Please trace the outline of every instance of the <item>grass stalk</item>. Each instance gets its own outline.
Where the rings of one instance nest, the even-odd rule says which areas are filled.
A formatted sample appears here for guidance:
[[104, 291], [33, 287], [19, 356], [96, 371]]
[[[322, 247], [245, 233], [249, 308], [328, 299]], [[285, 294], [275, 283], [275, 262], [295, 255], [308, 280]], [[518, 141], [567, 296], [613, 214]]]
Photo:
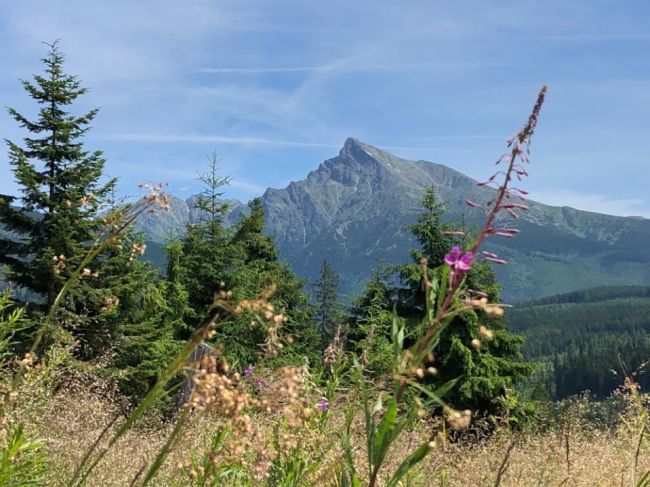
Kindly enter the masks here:
[[182, 413], [169, 437], [159, 452], [151, 466], [147, 472], [140, 487], [145, 487], [153, 478], [164, 462], [164, 461], [169, 453], [174, 442], [180, 433], [183, 427], [186, 423], [189, 417], [189, 412], [185, 409]]
[[[125, 422], [121, 425], [111, 439], [106, 447], [100, 452], [80, 478], [78, 473], [69, 480], [66, 487], [82, 486], [90, 474], [106, 454], [115, 444], [133, 425], [144, 413], [149, 407], [153, 405], [163, 391], [165, 386], [181, 369], [191, 355], [193, 351], [204, 339], [217, 321], [220, 311], [215, 311], [212, 317], [206, 321], [186, 344], [161, 375], [158, 380], [127, 418]], [[78, 469], [78, 472], [82, 471], [87, 461], [82, 463]]]

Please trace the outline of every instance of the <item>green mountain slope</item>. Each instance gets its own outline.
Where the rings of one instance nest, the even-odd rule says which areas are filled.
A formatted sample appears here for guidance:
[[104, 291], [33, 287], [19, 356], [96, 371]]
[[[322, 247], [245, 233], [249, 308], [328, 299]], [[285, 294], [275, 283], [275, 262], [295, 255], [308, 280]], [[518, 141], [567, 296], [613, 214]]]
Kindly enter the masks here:
[[[277, 239], [282, 255], [289, 260], [299, 275], [315, 277], [323, 257], [331, 262], [350, 292], [358, 290], [377, 262], [397, 263], [405, 261], [412, 243], [404, 227], [412, 222], [417, 212], [422, 189], [434, 184], [443, 200], [448, 202], [449, 218], [478, 225], [483, 215], [463, 204], [466, 199], [486, 202], [493, 194], [493, 190], [477, 186], [474, 180], [448, 167], [430, 162], [405, 160], [353, 139], [348, 139], [337, 157], [327, 160], [302, 181], [292, 183], [284, 189], [268, 189], [263, 197], [270, 232]], [[531, 208], [517, 223], [522, 232], [516, 239], [490, 239], [487, 246], [509, 260], [510, 265], [496, 268], [506, 300], [517, 301], [598, 285], [625, 284], [650, 284], [650, 249], [644, 243], [650, 236], [650, 220], [618, 217], [544, 205], [531, 201]]]
[[[508, 311], [507, 318], [510, 329], [523, 334], [526, 338], [523, 351], [527, 359], [539, 361], [545, 364], [546, 374], [543, 379], [548, 390], [558, 398], [588, 390], [600, 396], [609, 395], [622, 381], [622, 377], [641, 368], [650, 358], [650, 286], [613, 286], [594, 288], [550, 297], [520, 305]], [[641, 370], [636, 377], [645, 390], [650, 385], [650, 377]]]

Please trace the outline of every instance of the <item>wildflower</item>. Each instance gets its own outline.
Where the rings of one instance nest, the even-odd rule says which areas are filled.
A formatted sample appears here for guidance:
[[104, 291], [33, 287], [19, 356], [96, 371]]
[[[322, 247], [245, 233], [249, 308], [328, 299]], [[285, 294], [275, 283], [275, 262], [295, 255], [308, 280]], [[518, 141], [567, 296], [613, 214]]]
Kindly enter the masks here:
[[321, 397], [317, 404], [316, 403], [315, 409], [322, 413], [324, 413], [328, 411], [329, 407], [329, 401], [326, 397]]
[[106, 297], [104, 300], [103, 305], [101, 309], [102, 312], [106, 312], [119, 305], [119, 299], [116, 297]]
[[463, 253], [458, 246], [454, 246], [452, 249], [444, 258], [445, 263], [449, 265], [455, 271], [466, 272], [472, 267], [473, 254], [470, 250], [470, 252]]
[[254, 366], [253, 368], [252, 364], [249, 364], [245, 370], [244, 373], [244, 377], [247, 379], [251, 379], [253, 375], [254, 371]]
[[22, 367], [30, 367], [35, 364], [36, 356], [33, 352], [27, 352], [22, 360], [19, 361], [19, 365]]
[[478, 339], [474, 338], [470, 343], [472, 347], [473, 348], [477, 350], [481, 348], [482, 344], [482, 342]]
[[341, 334], [341, 327], [337, 326], [335, 334], [331, 342], [323, 352], [323, 362], [328, 365], [337, 363], [339, 359], [344, 353], [343, 342]]
[[461, 412], [457, 411], [451, 411], [448, 415], [446, 423], [448, 428], [455, 431], [460, 431], [464, 430], [468, 428], [471, 422], [471, 410], [465, 410]]
[[492, 330], [489, 329], [483, 325], [481, 325], [479, 329], [479, 333], [483, 338], [487, 340], [491, 340], [493, 338], [493, 334]]

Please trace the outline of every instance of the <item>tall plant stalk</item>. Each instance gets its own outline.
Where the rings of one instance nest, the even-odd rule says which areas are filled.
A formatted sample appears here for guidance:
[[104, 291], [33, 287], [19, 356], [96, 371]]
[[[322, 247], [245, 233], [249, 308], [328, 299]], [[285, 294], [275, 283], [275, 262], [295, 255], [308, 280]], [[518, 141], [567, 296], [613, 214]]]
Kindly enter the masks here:
[[[428, 276], [428, 268], [426, 260], [422, 260], [422, 276], [426, 299], [425, 332], [412, 348], [410, 354], [410, 365], [407, 370], [421, 370], [420, 365], [424, 359], [434, 348], [441, 331], [458, 313], [466, 309], [488, 306], [487, 303], [469, 299], [464, 306], [454, 308], [465, 280], [465, 273], [471, 265], [485, 239], [490, 236], [512, 237], [518, 233], [518, 229], [508, 228], [498, 228], [496, 224], [497, 216], [504, 210], [514, 218], [518, 218], [517, 210], [528, 210], [526, 204], [510, 202], [511, 198], [524, 199], [525, 191], [515, 188], [516, 195], [511, 192], [510, 184], [515, 176], [520, 179], [528, 174], [522, 165], [528, 162], [528, 148], [536, 127], [541, 109], [547, 92], [545, 84], [541, 89], [529, 118], [522, 128], [508, 143], [511, 152], [501, 157], [496, 163], [508, 162], [505, 171], [498, 171], [480, 186], [496, 185], [496, 197], [485, 206], [471, 201], [466, 202], [469, 206], [483, 208], [488, 210], [485, 222], [470, 250], [464, 254], [457, 248], [444, 259], [449, 266], [448, 272], [443, 272], [439, 282], [434, 286]], [[391, 443], [401, 432], [402, 425], [390, 416], [397, 414], [397, 406], [403, 399], [407, 389], [413, 382], [410, 378], [398, 374], [396, 388], [382, 419], [378, 427], [366, 404], [366, 433], [368, 437], [369, 459], [369, 487], [375, 487], [379, 479], [379, 475]], [[405, 459], [387, 485], [396, 485], [398, 479], [427, 454], [431, 446], [426, 443]], [[381, 442], [381, 455], [374, 457], [370, 449], [375, 447], [371, 436]], [[507, 263], [494, 254], [485, 252], [485, 259], [498, 264]], [[504, 177], [497, 186], [496, 179], [500, 174]], [[435, 401], [435, 395], [422, 390], [430, 395]], [[397, 338], [399, 342], [403, 342], [403, 329], [401, 339]], [[391, 438], [386, 440], [388, 434]]]

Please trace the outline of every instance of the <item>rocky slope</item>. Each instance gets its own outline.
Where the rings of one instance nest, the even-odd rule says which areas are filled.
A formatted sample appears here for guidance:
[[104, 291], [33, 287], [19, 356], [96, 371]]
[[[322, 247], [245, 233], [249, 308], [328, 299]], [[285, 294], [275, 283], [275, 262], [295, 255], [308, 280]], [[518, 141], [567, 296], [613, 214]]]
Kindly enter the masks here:
[[[262, 197], [267, 219], [268, 232], [275, 237], [282, 255], [299, 275], [311, 279], [316, 277], [323, 259], [327, 258], [340, 276], [346, 293], [358, 292], [377, 264], [404, 262], [413, 243], [404, 228], [415, 219], [423, 188], [434, 184], [443, 200], [447, 201], [449, 218], [479, 225], [482, 215], [464, 204], [465, 198], [486, 202], [493, 194], [493, 190], [476, 186], [476, 181], [446, 166], [424, 161], [412, 161], [400, 158], [354, 139], [347, 139], [338, 156], [324, 162], [304, 180], [290, 183], [285, 189], [268, 189]], [[650, 284], [650, 220], [633, 217], [624, 218], [581, 211], [566, 207], [554, 207], [531, 202], [531, 210], [523, 215], [517, 225], [523, 232], [514, 239], [490, 239], [489, 247], [511, 262], [496, 269], [502, 283], [505, 298], [514, 301], [601, 285], [624, 284]], [[192, 221], [191, 202], [175, 199], [168, 214], [150, 216], [139, 225], [154, 242], [162, 242], [168, 235], [181, 232], [187, 222]], [[233, 202], [232, 222], [244, 211], [242, 203]]]

